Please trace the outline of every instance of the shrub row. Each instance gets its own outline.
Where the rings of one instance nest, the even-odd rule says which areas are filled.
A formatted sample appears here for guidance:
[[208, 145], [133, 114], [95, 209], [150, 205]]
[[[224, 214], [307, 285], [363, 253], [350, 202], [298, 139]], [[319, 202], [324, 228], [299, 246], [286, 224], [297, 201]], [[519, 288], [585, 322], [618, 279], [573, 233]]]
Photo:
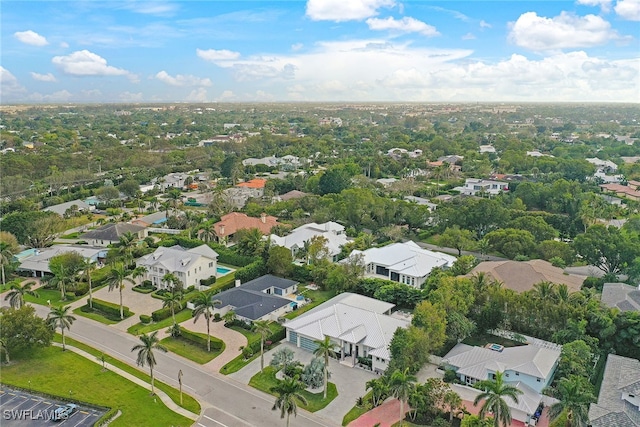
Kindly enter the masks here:
[[148, 294], [153, 292], [157, 289], [156, 287], [146, 288], [148, 287], [136, 286], [132, 288], [133, 291], [145, 294]]
[[216, 243], [211, 242], [207, 244], [218, 253], [218, 262], [235, 266], [243, 267], [248, 265], [256, 261], [258, 257], [247, 256], [239, 254], [233, 249]]
[[213, 275], [209, 277], [210, 278], [200, 280], [200, 285], [205, 286], [211, 286], [211, 285], [216, 283], [216, 277], [217, 276]]
[[267, 270], [264, 262], [261, 258], [244, 267], [238, 269], [235, 273], [235, 279], [239, 279], [243, 283], [257, 278], [265, 274], [266, 274]]
[[[268, 342], [275, 343], [285, 339], [286, 335], [286, 329], [279, 325], [275, 332], [266, 337], [265, 342], [265, 348]], [[253, 342], [247, 344], [247, 348], [249, 348], [254, 354], [260, 351], [260, 341], [259, 339]], [[272, 329], [273, 331], [273, 326]]]
[[[164, 308], [161, 308], [151, 313], [151, 316], [154, 322], [158, 322], [165, 319], [171, 317], [171, 309], [168, 307]], [[187, 303], [193, 296], [193, 294], [186, 294], [181, 300], [182, 309], [185, 309]], [[181, 311], [182, 310], [176, 310], [176, 314]], [[152, 296], [156, 296], [153, 293]], [[160, 297], [155, 297], [158, 298]]]
[[[180, 327], [180, 333], [182, 338], [200, 346], [207, 347], [207, 337], [201, 334], [195, 333]], [[211, 345], [211, 350], [219, 350], [222, 348], [223, 344], [222, 340], [212, 336], [210, 339]]]
[[[93, 309], [100, 311], [108, 315], [115, 316], [119, 318], [120, 314], [120, 305], [93, 298]], [[123, 309], [124, 316], [127, 317], [131, 316], [133, 314], [128, 307], [124, 306]]]

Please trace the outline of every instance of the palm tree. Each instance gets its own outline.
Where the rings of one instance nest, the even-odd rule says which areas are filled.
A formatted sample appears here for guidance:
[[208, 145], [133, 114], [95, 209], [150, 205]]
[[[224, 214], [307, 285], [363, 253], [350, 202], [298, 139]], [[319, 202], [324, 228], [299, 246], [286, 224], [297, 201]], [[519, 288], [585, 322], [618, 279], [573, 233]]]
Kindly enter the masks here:
[[111, 291], [116, 288], [118, 288], [120, 295], [120, 315], [121, 319], [124, 319], [123, 304], [123, 291], [125, 287], [125, 281], [135, 285], [135, 282], [129, 277], [130, 273], [121, 262], [113, 266], [107, 278], [108, 290]]
[[336, 357], [334, 349], [337, 345], [331, 341], [329, 336], [325, 335], [323, 340], [318, 340], [314, 341], [317, 347], [314, 351], [314, 355], [320, 357], [324, 357], [324, 388], [323, 399], [327, 398], [328, 377], [329, 357]]
[[133, 248], [135, 247], [136, 243], [137, 236], [131, 232], [126, 232], [120, 236], [119, 243], [119, 251], [123, 256], [126, 261], [131, 261], [133, 258]]
[[60, 265], [59, 271], [50, 279], [49, 283], [61, 290], [61, 301], [66, 301], [66, 290], [68, 287], [72, 287], [75, 281], [74, 275], [72, 273], [69, 269], [64, 267], [64, 265]]
[[132, 279], [137, 280], [135, 279], [143, 278], [147, 272], [148, 271], [146, 267], [141, 265], [140, 266], [136, 266], [136, 267], [131, 274]]
[[555, 284], [548, 281], [543, 281], [534, 285], [533, 290], [533, 296], [542, 301], [547, 301], [551, 299], [555, 296]]
[[552, 421], [559, 417], [562, 413], [566, 413], [566, 427], [585, 427], [588, 423], [588, 412], [590, 404], [596, 400], [591, 390], [591, 385], [587, 382], [576, 376], [569, 376], [571, 377], [561, 379], [558, 386], [559, 401], [550, 407], [549, 412], [549, 416]]
[[225, 324], [229, 324], [233, 323], [236, 319], [237, 316], [236, 315], [235, 311], [231, 310], [230, 310], [226, 312], [222, 317], [225, 322]]
[[150, 334], [144, 334], [139, 337], [142, 344], [135, 345], [131, 350], [133, 352], [138, 351], [136, 365], [143, 367], [148, 364], [150, 370], [151, 384], [151, 394], [154, 395], [154, 378], [153, 369], [157, 363], [155, 357], [154, 351], [157, 350], [163, 352], [167, 352], [167, 349], [162, 345], [161, 345], [157, 336], [158, 331], [155, 331]]
[[264, 253], [266, 244], [261, 231], [257, 228], [243, 229], [236, 235], [238, 240], [236, 245], [239, 252], [244, 255], [251, 256], [260, 256]]
[[59, 306], [57, 307], [52, 307], [50, 312], [47, 317], [47, 323], [54, 329], [60, 328], [62, 337], [62, 348], [64, 352], [66, 348], [65, 345], [65, 338], [64, 331], [65, 329], [69, 330], [72, 324], [76, 319], [75, 317], [69, 314], [71, 306]]
[[39, 293], [31, 289], [35, 282], [31, 281], [21, 286], [20, 284], [13, 284], [10, 288], [10, 290], [5, 297], [5, 301], [9, 301], [11, 307], [18, 309], [22, 307], [25, 303], [24, 298], [25, 295], [30, 295], [37, 298]]
[[5, 279], [5, 266], [9, 265], [13, 262], [13, 258], [15, 254], [19, 252], [19, 246], [16, 237], [12, 234], [8, 232], [0, 231], [0, 263], [2, 283], [3, 287], [6, 284]]
[[518, 395], [523, 394], [523, 392], [515, 387], [505, 383], [503, 373], [498, 371], [495, 375], [495, 379], [491, 380], [478, 381], [474, 387], [484, 391], [474, 399], [474, 407], [482, 400], [484, 401], [479, 413], [480, 417], [484, 418], [488, 412], [493, 413], [494, 419], [494, 426], [499, 427], [501, 422], [505, 426], [510, 425], [512, 420], [510, 408], [502, 397], [508, 397], [518, 404]]
[[388, 380], [389, 378], [385, 376], [380, 376], [382, 377], [372, 379], [367, 382], [365, 386], [365, 390], [371, 389], [372, 393], [372, 402], [374, 407], [378, 406], [385, 400], [388, 395], [389, 391]]
[[286, 413], [286, 426], [289, 427], [290, 416], [292, 413], [297, 417], [297, 402], [301, 402], [303, 404], [307, 405], [307, 399], [300, 393], [305, 389], [305, 385], [298, 380], [297, 376], [292, 378], [286, 378], [283, 380], [278, 381], [277, 385], [271, 388], [271, 391], [277, 395], [274, 405], [271, 410], [281, 409], [281, 418], [285, 418]]
[[93, 308], [92, 287], [92, 281], [91, 274], [96, 268], [96, 263], [89, 259], [85, 258], [82, 265], [82, 269], [87, 279], [89, 288], [89, 304], [90, 308]]
[[409, 398], [415, 386], [416, 378], [415, 376], [409, 373], [409, 369], [407, 367], [404, 371], [396, 370], [392, 373], [389, 383], [389, 390], [393, 396], [397, 398], [400, 402], [400, 415], [401, 425], [404, 424], [405, 413], [404, 412], [404, 404]]
[[0, 337], [0, 352], [4, 352], [7, 365], [8, 363], [9, 365], [10, 361], [9, 352], [7, 344], [7, 338], [5, 337]]
[[261, 340], [261, 371], [265, 370], [264, 369], [264, 344], [266, 337], [270, 335], [271, 331], [269, 327], [269, 322], [264, 320], [253, 321], [253, 328], [256, 333], [260, 334]]
[[196, 296], [192, 301], [194, 305], [194, 323], [197, 322], [201, 315], [205, 315], [204, 316], [207, 326], [207, 351], [210, 352], [210, 320], [212, 316], [212, 311], [216, 305], [221, 304], [221, 300], [214, 299], [210, 296], [203, 292], [199, 292]]
[[462, 401], [462, 399], [459, 394], [452, 390], [446, 392], [443, 398], [443, 402], [445, 406], [449, 410], [450, 418], [450, 424], [453, 420], [454, 414], [459, 414], [464, 407]]
[[171, 273], [167, 273], [163, 276], [162, 281], [167, 284], [170, 289], [177, 290], [182, 290], [183, 285], [182, 282], [175, 274]]
[[163, 304], [163, 308], [170, 308], [173, 320], [174, 328], [176, 324], [175, 311], [177, 307], [180, 311], [182, 308], [182, 304], [181, 300], [182, 296], [181, 292], [174, 289], [167, 293], [162, 296]]

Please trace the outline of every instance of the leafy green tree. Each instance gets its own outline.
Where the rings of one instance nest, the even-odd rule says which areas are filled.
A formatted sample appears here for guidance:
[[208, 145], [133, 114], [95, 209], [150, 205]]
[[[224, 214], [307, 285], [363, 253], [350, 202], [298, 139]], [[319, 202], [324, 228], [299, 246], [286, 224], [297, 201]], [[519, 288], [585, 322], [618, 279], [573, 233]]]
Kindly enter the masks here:
[[588, 425], [589, 420], [588, 413], [590, 404], [596, 400], [593, 391], [593, 387], [586, 378], [574, 375], [567, 378], [562, 378], [558, 384], [557, 391], [558, 402], [552, 405], [549, 409], [549, 416], [552, 421], [556, 419], [562, 414], [566, 414], [566, 427], [584, 427]]
[[582, 340], [575, 340], [562, 346], [559, 364], [557, 374], [559, 378], [569, 377], [571, 375], [582, 376], [588, 378], [592, 369], [592, 349]]
[[121, 183], [117, 188], [118, 190], [130, 199], [135, 198], [138, 191], [140, 191], [140, 186], [136, 180], [131, 178], [128, 178]]
[[478, 415], [466, 415], [461, 422], [461, 427], [493, 427], [494, 423], [492, 417], [483, 418]]
[[20, 283], [11, 285], [10, 290], [5, 297], [5, 301], [9, 301], [10, 307], [18, 309], [25, 305], [24, 296], [29, 295], [37, 298], [38, 294], [36, 290], [32, 290], [32, 288], [36, 283], [32, 281], [24, 284], [25, 285], [18, 284]]
[[330, 337], [325, 335], [324, 340], [315, 340], [314, 343], [318, 346], [314, 351], [314, 355], [320, 357], [324, 358], [324, 386], [323, 399], [327, 398], [328, 379], [329, 373], [329, 357], [336, 357], [334, 349], [337, 345], [331, 341]]
[[2, 221], [2, 230], [14, 235], [20, 244], [26, 245], [30, 247], [39, 248], [50, 246], [58, 235], [63, 230], [64, 224], [63, 219], [55, 213], [43, 211], [28, 211], [26, 212], [14, 212], [5, 216]]
[[499, 371], [495, 375], [495, 379], [491, 380], [486, 380], [480, 381], [475, 384], [475, 388], [483, 391], [475, 397], [473, 404], [476, 406], [482, 401], [484, 401], [479, 413], [480, 417], [483, 418], [490, 412], [494, 415], [494, 426], [499, 427], [501, 423], [505, 427], [511, 424], [512, 419], [511, 415], [511, 411], [504, 398], [506, 397], [511, 398], [514, 402], [518, 403], [518, 396], [524, 393], [514, 386], [505, 383], [503, 373]]
[[193, 305], [194, 303], [194, 308], [193, 312], [194, 316], [194, 323], [196, 323], [202, 315], [204, 317], [207, 327], [207, 351], [210, 352], [211, 351], [210, 342], [210, 321], [213, 315], [212, 312], [217, 305], [221, 304], [221, 301], [213, 298], [204, 292], [199, 292], [192, 300]]
[[46, 347], [50, 345], [55, 331], [48, 326], [46, 321], [40, 317], [36, 315], [34, 307], [29, 305], [25, 305], [18, 309], [10, 308], [6, 307], [0, 308], [0, 321], [2, 325], [0, 329], [0, 338], [3, 344], [3, 349], [7, 363], [10, 361], [9, 355], [28, 349]]
[[640, 244], [614, 226], [605, 227], [604, 225], [597, 224], [588, 228], [585, 233], [578, 235], [574, 240], [574, 248], [578, 254], [588, 263], [595, 266], [606, 273], [618, 274], [626, 270], [640, 254]]
[[323, 236], [318, 235], [313, 237], [309, 240], [305, 241], [307, 264], [313, 264], [317, 263], [321, 259], [327, 259], [330, 255], [327, 245], [329, 240]]
[[71, 306], [60, 306], [56, 307], [52, 307], [47, 317], [47, 322], [54, 330], [60, 327], [62, 338], [62, 350], [65, 351], [66, 350], [65, 343], [65, 335], [64, 333], [65, 329], [69, 330], [76, 318], [70, 314]]
[[531, 256], [535, 248], [535, 240], [533, 236], [529, 231], [510, 228], [506, 228], [493, 231], [487, 234], [486, 237], [491, 247], [511, 259], [514, 259], [517, 255]]
[[241, 229], [236, 234], [236, 250], [241, 254], [247, 256], [263, 256], [267, 243], [261, 231], [257, 228], [253, 228], [249, 229]]
[[131, 350], [133, 352], [137, 351], [137, 358], [136, 362], [138, 366], [144, 367], [145, 365], [149, 366], [151, 382], [151, 395], [155, 394], [154, 385], [154, 374], [153, 372], [154, 368], [157, 364], [154, 351], [167, 352], [167, 348], [160, 344], [160, 340], [157, 336], [158, 331], [155, 331], [150, 334], [144, 334], [139, 337], [141, 343], [134, 346]]
[[409, 373], [409, 368], [406, 368], [404, 371], [396, 370], [391, 374], [389, 382], [389, 390], [392, 395], [400, 401], [400, 424], [403, 425], [405, 416], [404, 405], [408, 400], [412, 392], [415, 387], [416, 377]]
[[260, 361], [261, 365], [261, 371], [265, 370], [264, 369], [264, 343], [267, 337], [271, 334], [271, 330], [269, 326], [269, 322], [264, 320], [253, 321], [253, 330], [260, 335], [261, 345], [260, 351], [261, 359]]
[[293, 258], [289, 249], [281, 246], [272, 246], [268, 252], [268, 259], [266, 265], [269, 272], [277, 276], [286, 277], [290, 274], [293, 268]]
[[505, 228], [511, 228], [529, 231], [533, 236], [536, 242], [541, 242], [547, 240], [551, 240], [558, 236], [558, 231], [556, 230], [550, 225], [540, 216], [526, 215], [513, 219], [507, 224]]
[[121, 319], [124, 319], [123, 292], [125, 285], [125, 281], [135, 286], [135, 282], [130, 278], [131, 272], [125, 268], [124, 264], [118, 263], [111, 267], [108, 277], [107, 275], [108, 290], [111, 291], [117, 288], [119, 292], [120, 300], [120, 315]]
[[454, 225], [445, 229], [438, 239], [438, 245], [442, 247], [447, 247], [456, 249], [458, 252], [458, 256], [461, 256], [463, 250], [471, 250], [474, 246], [475, 242], [472, 231], [460, 228], [458, 225]]
[[566, 265], [571, 265], [575, 260], [575, 252], [571, 246], [567, 243], [553, 240], [545, 240], [537, 244], [536, 251], [541, 258], [548, 261], [556, 257], [560, 258], [564, 261]]
[[319, 178], [318, 188], [321, 195], [332, 193], [339, 193], [348, 188], [351, 184], [351, 179], [352, 175], [342, 166], [334, 166], [325, 171]]
[[290, 417], [291, 413], [297, 416], [297, 406], [298, 402], [307, 405], [307, 400], [302, 394], [306, 387], [303, 383], [299, 381], [297, 377], [292, 377], [277, 381], [279, 382], [270, 390], [277, 396], [272, 410], [281, 410], [281, 418], [285, 418], [286, 414], [286, 426], [289, 427]]

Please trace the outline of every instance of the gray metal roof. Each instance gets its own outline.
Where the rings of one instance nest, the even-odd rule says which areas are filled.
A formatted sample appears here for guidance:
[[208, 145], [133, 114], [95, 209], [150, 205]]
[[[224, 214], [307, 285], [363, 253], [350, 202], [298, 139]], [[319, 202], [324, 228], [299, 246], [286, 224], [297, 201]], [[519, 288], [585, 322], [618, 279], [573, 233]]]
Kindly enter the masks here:
[[231, 306], [235, 313], [239, 316], [252, 320], [257, 320], [286, 305], [293, 302], [284, 298], [254, 290], [246, 289], [242, 286], [227, 290], [213, 296], [212, 298], [217, 299], [221, 301], [220, 307]]
[[104, 225], [94, 230], [92, 230], [80, 236], [83, 239], [103, 240], [112, 241], [118, 241], [121, 236], [128, 232], [135, 234], [137, 234], [146, 227], [125, 223], [113, 223]]
[[282, 278], [268, 274], [257, 278], [243, 284], [240, 286], [244, 289], [252, 290], [261, 292], [272, 287], [282, 289], [286, 289], [298, 283], [297, 281]]

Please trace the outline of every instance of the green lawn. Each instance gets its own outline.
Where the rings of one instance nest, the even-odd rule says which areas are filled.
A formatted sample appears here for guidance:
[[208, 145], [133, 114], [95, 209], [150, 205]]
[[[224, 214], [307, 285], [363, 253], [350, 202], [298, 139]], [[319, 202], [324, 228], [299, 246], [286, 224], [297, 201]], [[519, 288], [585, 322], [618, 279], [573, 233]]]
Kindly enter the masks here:
[[68, 299], [64, 301], [61, 301], [61, 294], [59, 290], [53, 289], [46, 289], [42, 287], [35, 290], [38, 294], [38, 298], [26, 294], [24, 298], [26, 302], [34, 303], [42, 305], [48, 305], [48, 301], [50, 301], [52, 305], [56, 306], [61, 305], [66, 305], [78, 299], [77, 297], [73, 299]]
[[[156, 378], [154, 382], [156, 388], [166, 393], [176, 404], [193, 413], [199, 414], [201, 410], [199, 402], [189, 395], [183, 392], [183, 405], [180, 404], [179, 390], [168, 385], [160, 381]], [[104, 355], [105, 361], [140, 379], [149, 383], [150, 378], [146, 371], [142, 371], [108, 355]], [[104, 353], [72, 338], [66, 337], [66, 344], [80, 349], [96, 357], [97, 361]], [[60, 334], [56, 334], [54, 338], [54, 342], [61, 342]]]
[[[305, 390], [301, 394], [307, 399], [307, 406], [298, 401], [298, 406], [303, 409], [307, 410], [311, 412], [315, 412], [325, 407], [334, 399], [338, 396], [337, 388], [334, 383], [329, 382], [327, 393], [327, 399], [323, 400], [323, 393], [322, 389], [319, 393], [311, 393]], [[269, 366], [262, 371], [258, 373], [251, 378], [249, 385], [264, 392], [275, 395], [270, 389], [277, 384], [276, 371], [273, 367]]]
[[205, 364], [209, 362], [219, 355], [224, 351], [224, 343], [222, 348], [218, 350], [207, 351], [206, 347], [198, 345], [188, 340], [178, 337], [179, 338], [168, 337], [161, 340], [161, 343], [170, 351], [181, 356], [200, 364]]
[[[226, 364], [221, 368], [220, 373], [224, 375], [228, 375], [238, 371], [260, 356], [260, 352], [258, 351], [253, 356], [246, 360], [242, 354], [238, 356]], [[242, 334], [247, 338], [248, 344], [260, 340], [260, 334], [254, 332], [237, 326], [233, 326], [230, 328]], [[273, 322], [269, 324], [270, 329], [274, 332], [281, 327], [278, 323]], [[269, 349], [272, 349], [280, 343], [272, 343]], [[265, 353], [267, 350], [265, 347]]]
[[347, 414], [343, 417], [342, 426], [347, 426], [351, 422], [358, 418], [365, 413], [372, 409], [370, 401], [371, 400], [372, 392], [368, 392], [363, 398], [364, 401], [362, 406], [355, 405]]
[[170, 410], [156, 397], [150, 395], [149, 391], [110, 371], [102, 371], [101, 366], [70, 351], [64, 352], [59, 347], [50, 347], [23, 353], [15, 356], [11, 365], [2, 367], [2, 381], [7, 384], [30, 389], [66, 398], [71, 394], [73, 399], [121, 410], [122, 415], [112, 422], [111, 426], [190, 426], [193, 421]]
[[313, 301], [309, 303], [296, 310], [291, 312], [284, 316], [287, 319], [292, 319], [306, 312], [328, 300], [335, 296], [335, 292], [331, 291], [311, 290], [301, 285], [298, 293], [303, 295], [307, 298], [309, 298]]
[[[87, 305], [74, 309], [73, 313], [77, 315], [97, 321], [104, 324], [109, 325], [118, 323], [123, 320], [118, 317], [113, 316], [98, 310], [89, 308], [88, 303]], [[125, 320], [127, 317], [125, 314]]]
[[[159, 322], [155, 322], [147, 324], [139, 323], [135, 324], [128, 328], [127, 332], [134, 335], [139, 335], [147, 333], [165, 328], [169, 328], [173, 323], [172, 316]], [[192, 318], [192, 311], [188, 309], [184, 309], [176, 314], [176, 322], [181, 323], [191, 318]]]

